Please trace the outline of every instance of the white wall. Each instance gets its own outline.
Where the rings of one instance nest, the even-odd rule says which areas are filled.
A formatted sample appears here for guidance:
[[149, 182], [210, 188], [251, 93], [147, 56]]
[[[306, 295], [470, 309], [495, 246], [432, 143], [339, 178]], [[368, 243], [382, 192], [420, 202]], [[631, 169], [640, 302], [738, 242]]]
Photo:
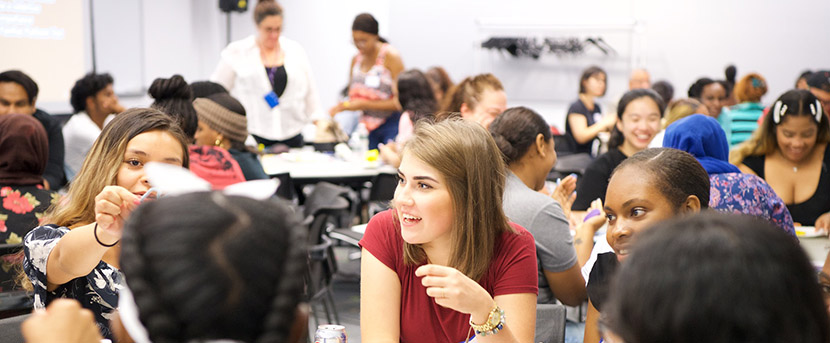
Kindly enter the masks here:
[[[356, 13], [371, 12], [379, 21], [381, 34], [400, 50], [406, 67], [425, 69], [434, 65], [445, 66], [455, 81], [478, 72], [492, 72], [501, 78], [507, 89], [509, 105], [532, 105], [552, 123], [561, 126], [567, 101], [576, 97], [578, 72], [587, 64], [599, 64], [609, 71], [609, 92], [603, 101], [612, 102], [627, 88], [627, 75], [632, 65], [647, 67], [652, 73], [652, 80], [666, 79], [674, 84], [676, 97], [685, 95], [688, 86], [700, 76], [723, 78], [723, 68], [729, 64], [736, 64], [739, 75], [752, 71], [760, 72], [769, 80], [770, 92], [763, 100], [768, 103], [792, 85], [797, 75], [804, 69], [830, 69], [830, 45], [826, 44], [830, 23], [823, 15], [830, 12], [830, 1], [809, 0], [773, 1], [767, 0], [698, 1], [613, 0], [564, 1], [514, 0], [507, 2], [496, 0], [429, 0], [407, 1], [379, 0], [284, 0], [285, 14], [284, 35], [300, 42], [307, 49], [324, 108], [334, 105], [339, 91], [347, 81], [349, 60], [356, 51], [351, 43], [350, 24]], [[116, 78], [116, 90], [122, 93], [143, 93], [153, 79], [180, 73], [190, 82], [209, 77], [227, 40], [225, 31], [226, 15], [220, 12], [216, 1], [194, 0], [94, 0], [96, 46], [99, 70], [112, 72]], [[487, 22], [539, 25], [535, 36], [563, 35], [583, 36], [597, 34], [615, 41], [621, 56], [605, 57], [594, 51], [580, 57], [545, 56], [539, 60], [519, 60], [476, 48], [490, 34], [526, 34], [534, 31], [527, 28], [499, 29], [478, 25]], [[248, 12], [231, 14], [232, 40], [254, 33], [251, 1]], [[596, 30], [561, 30], [565, 24], [604, 26], [640, 22], [643, 29], [635, 34]], [[125, 100], [131, 104], [149, 103], [145, 97]], [[628, 36], [637, 36], [636, 42], [628, 43]]]

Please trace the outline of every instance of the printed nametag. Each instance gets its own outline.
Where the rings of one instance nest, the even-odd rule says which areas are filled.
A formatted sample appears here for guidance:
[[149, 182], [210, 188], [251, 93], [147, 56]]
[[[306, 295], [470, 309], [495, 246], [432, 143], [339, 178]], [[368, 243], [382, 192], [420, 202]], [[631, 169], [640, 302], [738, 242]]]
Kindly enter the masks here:
[[365, 79], [365, 84], [367, 87], [374, 88], [379, 88], [380, 86], [380, 77], [377, 75], [367, 75]]

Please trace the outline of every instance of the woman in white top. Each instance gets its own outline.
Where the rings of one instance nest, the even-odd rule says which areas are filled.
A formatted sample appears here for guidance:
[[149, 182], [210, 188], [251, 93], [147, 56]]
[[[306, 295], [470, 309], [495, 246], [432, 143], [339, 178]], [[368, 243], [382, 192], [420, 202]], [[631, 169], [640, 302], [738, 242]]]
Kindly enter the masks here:
[[303, 145], [302, 130], [305, 125], [323, 116], [320, 106], [315, 84], [305, 51], [297, 42], [280, 36], [283, 21], [282, 8], [273, 0], [260, 0], [254, 8], [254, 19], [257, 26], [257, 34], [231, 43], [222, 51], [219, 64], [211, 77], [211, 81], [217, 82], [229, 90], [231, 95], [241, 102], [247, 111], [248, 130], [260, 145], [270, 146], [277, 143], [285, 144], [291, 147], [299, 147]]

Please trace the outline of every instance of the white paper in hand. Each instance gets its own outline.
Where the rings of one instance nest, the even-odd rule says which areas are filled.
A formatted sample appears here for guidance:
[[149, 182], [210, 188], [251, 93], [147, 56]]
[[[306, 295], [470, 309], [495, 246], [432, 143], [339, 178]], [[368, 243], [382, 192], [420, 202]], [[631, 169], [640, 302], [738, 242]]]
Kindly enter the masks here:
[[[171, 196], [196, 192], [210, 191], [212, 189], [210, 183], [200, 178], [187, 169], [180, 167], [162, 163], [153, 162], [149, 162], [144, 167], [151, 185], [156, 188], [165, 196]], [[275, 179], [268, 179], [266, 180], [257, 180], [239, 183], [228, 186], [223, 190], [224, 194], [229, 195], [244, 196], [255, 199], [262, 200], [266, 199], [274, 195], [279, 185], [279, 180]]]
[[261, 180], [255, 180], [233, 184], [226, 187], [222, 192], [227, 195], [243, 196], [259, 200], [266, 200], [275, 194], [279, 185], [279, 179], [263, 179]]

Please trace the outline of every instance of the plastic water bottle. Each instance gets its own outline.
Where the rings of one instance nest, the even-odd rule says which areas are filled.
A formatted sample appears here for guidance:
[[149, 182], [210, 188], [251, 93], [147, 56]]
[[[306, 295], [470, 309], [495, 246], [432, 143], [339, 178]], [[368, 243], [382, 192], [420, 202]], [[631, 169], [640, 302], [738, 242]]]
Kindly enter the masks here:
[[364, 123], [359, 123], [357, 128], [353, 134], [353, 138], [355, 135], [358, 139], [354, 142], [355, 146], [353, 146], [353, 150], [361, 157], [365, 155], [366, 151], [368, 151], [369, 139], [368, 140], [369, 133]]

